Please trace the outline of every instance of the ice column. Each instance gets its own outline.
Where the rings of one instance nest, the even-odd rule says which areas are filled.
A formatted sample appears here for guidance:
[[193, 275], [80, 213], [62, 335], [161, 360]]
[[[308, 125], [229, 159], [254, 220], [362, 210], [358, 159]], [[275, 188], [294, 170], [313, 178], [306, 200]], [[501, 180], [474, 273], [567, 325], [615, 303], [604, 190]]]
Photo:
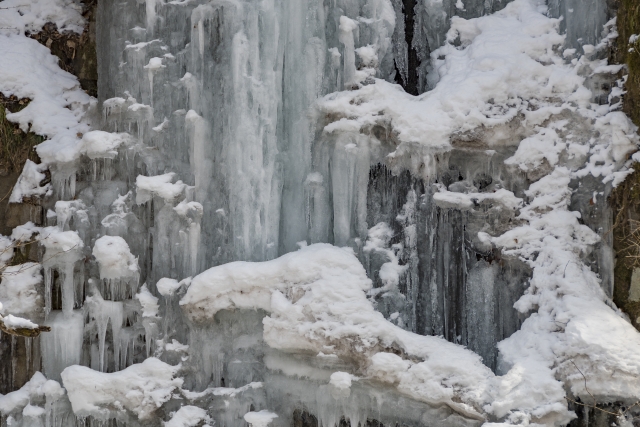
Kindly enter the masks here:
[[55, 311], [50, 313], [46, 324], [51, 327], [51, 331], [40, 335], [41, 342], [42, 360], [44, 372], [47, 378], [60, 381], [60, 374], [66, 367], [80, 363], [83, 345], [84, 321], [84, 317], [81, 310], [71, 311], [72, 312]]
[[116, 371], [120, 369], [120, 349], [121, 341], [120, 334], [124, 318], [124, 310], [122, 301], [105, 301], [97, 290], [94, 290], [94, 294], [90, 297], [86, 299], [86, 305], [89, 315], [94, 321], [97, 329], [98, 337], [99, 363], [99, 370], [105, 373], [107, 366], [105, 362], [106, 343], [105, 343], [108, 327], [111, 324], [113, 358], [114, 364], [114, 368]]
[[344, 45], [343, 65], [344, 67], [344, 87], [348, 90], [352, 85], [356, 83], [355, 78], [355, 57], [354, 36], [353, 31], [358, 28], [357, 22], [345, 16], [341, 16], [339, 28], [340, 29], [339, 38], [340, 42]]

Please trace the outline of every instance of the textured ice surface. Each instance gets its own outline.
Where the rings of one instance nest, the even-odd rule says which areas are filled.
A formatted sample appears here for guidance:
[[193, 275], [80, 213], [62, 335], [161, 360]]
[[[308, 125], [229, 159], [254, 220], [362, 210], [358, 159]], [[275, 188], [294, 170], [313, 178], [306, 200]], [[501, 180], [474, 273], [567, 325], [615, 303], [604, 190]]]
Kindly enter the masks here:
[[0, 283], [0, 302], [3, 306], [0, 310], [0, 314], [11, 314], [28, 318], [38, 321], [43, 318], [44, 301], [39, 288], [43, 281], [41, 265], [36, 263], [26, 263], [16, 266], [8, 266], [2, 272], [2, 279]]
[[[481, 403], [490, 372], [473, 353], [439, 338], [421, 336], [407, 332], [389, 322], [373, 308], [365, 293], [371, 286], [364, 269], [351, 250], [338, 248], [325, 244], [315, 244], [264, 263], [230, 263], [208, 270], [194, 278], [190, 287], [180, 303], [194, 321], [200, 321], [213, 318], [218, 311], [233, 309], [261, 309], [271, 314], [264, 319], [264, 340], [270, 347], [291, 352], [310, 351], [314, 353], [332, 354], [354, 361], [362, 373], [368, 372], [369, 377], [392, 385], [397, 384], [400, 391], [420, 400], [435, 404], [444, 403], [462, 411], [476, 412], [471, 406]], [[384, 351], [398, 351], [401, 357]], [[388, 359], [393, 363], [376, 363]]]

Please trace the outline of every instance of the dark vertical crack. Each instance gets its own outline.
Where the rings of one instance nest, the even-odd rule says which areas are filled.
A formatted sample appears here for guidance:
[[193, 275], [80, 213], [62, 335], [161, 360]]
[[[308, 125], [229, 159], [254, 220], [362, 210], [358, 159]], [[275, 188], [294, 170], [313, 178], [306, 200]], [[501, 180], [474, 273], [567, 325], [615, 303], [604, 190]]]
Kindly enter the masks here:
[[407, 46], [408, 52], [407, 73], [407, 77], [405, 82], [396, 66], [396, 82], [402, 85], [405, 91], [413, 95], [419, 95], [418, 88], [418, 69], [420, 65], [418, 54], [413, 44], [415, 21], [415, 9], [417, 0], [402, 0], [403, 6], [403, 12], [405, 23], [405, 39]]

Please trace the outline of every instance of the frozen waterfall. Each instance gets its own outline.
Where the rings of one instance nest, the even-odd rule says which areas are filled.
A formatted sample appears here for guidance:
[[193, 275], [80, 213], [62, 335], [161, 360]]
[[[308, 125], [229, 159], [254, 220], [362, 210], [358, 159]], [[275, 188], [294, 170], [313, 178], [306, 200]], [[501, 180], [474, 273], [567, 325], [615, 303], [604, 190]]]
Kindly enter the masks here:
[[612, 212], [605, 199], [639, 161], [637, 128], [620, 110], [625, 70], [606, 59], [617, 34], [612, 10], [605, 0], [98, 0], [96, 8], [95, 37], [99, 76], [97, 100], [83, 92], [74, 76], [60, 69], [47, 47], [25, 36], [50, 21], [69, 31], [81, 32], [86, 23], [75, 0], [0, 1], [0, 58], [0, 93], [32, 99], [27, 107], [6, 119], [47, 138], [36, 149], [42, 164], [27, 163], [11, 198], [18, 203], [31, 196], [42, 200], [42, 215], [0, 239], [0, 266], [8, 249], [34, 262], [2, 269], [0, 314], [18, 316], [51, 328], [36, 338], [3, 338], [1, 380], [12, 383], [0, 398], [0, 426], [195, 426], [256, 427], [568, 425], [582, 408], [573, 402], [593, 397], [603, 404], [628, 405], [640, 400], [640, 335], [611, 301], [613, 286]]

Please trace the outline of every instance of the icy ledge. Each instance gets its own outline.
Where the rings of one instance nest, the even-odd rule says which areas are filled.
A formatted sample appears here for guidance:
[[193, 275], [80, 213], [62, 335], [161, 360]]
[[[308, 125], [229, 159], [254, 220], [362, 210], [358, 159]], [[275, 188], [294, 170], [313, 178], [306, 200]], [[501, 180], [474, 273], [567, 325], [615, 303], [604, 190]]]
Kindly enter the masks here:
[[620, 401], [633, 404], [640, 396], [640, 335], [606, 296], [600, 286], [600, 279], [580, 258], [601, 238], [578, 220], [580, 214], [568, 210], [571, 196], [569, 185], [571, 174], [567, 168], [558, 167], [551, 174], [532, 184], [526, 194], [531, 200], [518, 217], [527, 223], [495, 238], [480, 236], [501, 248], [505, 254], [518, 256], [526, 261], [534, 271], [527, 293], [516, 303], [516, 308], [523, 313], [535, 311], [523, 324], [520, 330], [498, 345], [505, 367], [510, 369], [506, 375], [497, 378], [495, 400], [486, 408], [501, 418], [507, 416], [514, 422], [527, 420], [534, 417], [550, 423], [573, 418], [564, 399], [566, 386], [573, 395], [592, 403], [590, 392], [602, 403]]
[[180, 304], [192, 321], [199, 323], [212, 321], [217, 311], [233, 309], [261, 309], [270, 314], [263, 319], [265, 341], [270, 347], [283, 350], [330, 354], [357, 363], [360, 375], [398, 387], [399, 391], [415, 399], [432, 404], [446, 404], [455, 410], [475, 418], [483, 418], [482, 404], [488, 399], [487, 387], [493, 374], [481, 361], [479, 355], [438, 337], [422, 336], [405, 331], [386, 320], [381, 313], [375, 311], [365, 292], [373, 286], [364, 269], [350, 248], [338, 248], [328, 244], [314, 244], [270, 261], [258, 263], [235, 262], [212, 268], [195, 277]]
[[492, 377], [482, 386], [490, 397], [483, 409], [490, 417], [514, 424], [566, 425], [576, 415], [568, 409], [568, 399], [579, 397], [593, 404], [591, 392], [600, 403], [613, 402], [633, 403], [640, 399], [640, 335], [602, 291], [600, 279], [584, 261], [601, 238], [580, 221], [580, 213], [569, 211], [572, 192], [570, 184], [591, 175], [604, 185], [616, 186], [631, 172], [639, 141], [635, 125], [619, 110], [624, 81], [619, 80], [610, 93], [601, 93], [601, 81], [613, 81], [612, 75], [620, 71], [622, 66], [611, 66], [603, 59], [611, 41], [616, 38], [615, 19], [606, 24], [600, 45], [583, 47], [586, 55], [577, 58], [573, 49], [562, 50], [565, 37], [559, 33], [560, 20], [548, 18], [544, 0], [514, 0], [498, 13], [470, 20], [454, 17], [445, 45], [432, 53], [432, 63], [440, 78], [435, 89], [415, 98], [405, 93], [399, 87], [380, 80], [356, 90], [330, 94], [317, 102], [317, 112], [323, 135], [329, 143], [343, 135], [376, 135], [375, 126], [386, 129], [390, 153], [379, 160], [397, 171], [410, 170], [427, 181], [435, 179], [437, 171], [429, 165], [429, 154], [454, 148], [484, 150], [508, 146], [517, 147], [515, 154], [504, 163], [516, 173], [524, 173], [532, 183], [523, 201], [501, 190], [503, 195], [457, 194], [445, 190], [434, 195], [434, 201], [442, 208], [468, 209], [482, 197], [501, 198], [503, 205], [520, 209], [519, 226], [501, 236], [478, 235], [483, 242], [503, 250], [504, 255], [517, 257], [528, 263], [534, 272], [528, 291], [515, 306], [520, 312], [531, 315], [514, 335], [499, 344], [501, 376]]
[[62, 372], [61, 376], [74, 412], [77, 416], [91, 416], [101, 419], [108, 419], [114, 417], [125, 417], [128, 411], [133, 412], [141, 420], [149, 419], [153, 412], [172, 397], [172, 392], [180, 388], [183, 382], [181, 378], [175, 378], [180, 366], [171, 366], [155, 358], [151, 357], [138, 364], [133, 365], [121, 371], [113, 373], [102, 373], [83, 366], [75, 365], [67, 368]]

